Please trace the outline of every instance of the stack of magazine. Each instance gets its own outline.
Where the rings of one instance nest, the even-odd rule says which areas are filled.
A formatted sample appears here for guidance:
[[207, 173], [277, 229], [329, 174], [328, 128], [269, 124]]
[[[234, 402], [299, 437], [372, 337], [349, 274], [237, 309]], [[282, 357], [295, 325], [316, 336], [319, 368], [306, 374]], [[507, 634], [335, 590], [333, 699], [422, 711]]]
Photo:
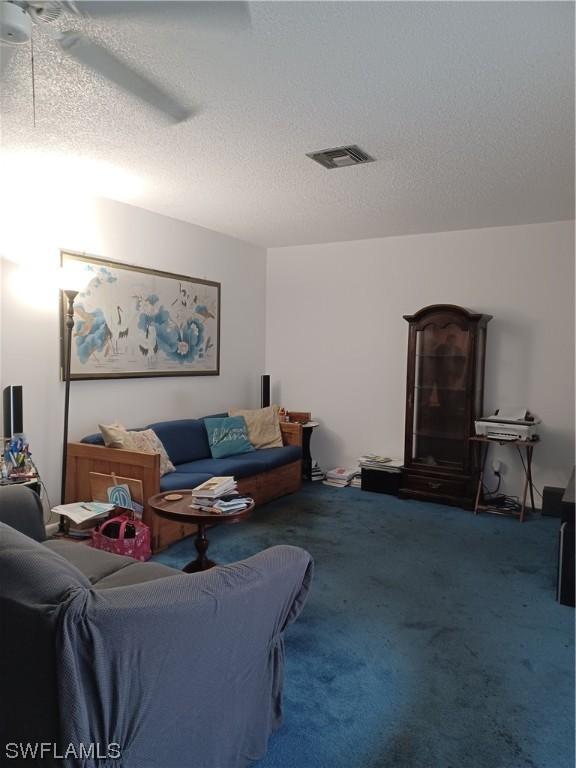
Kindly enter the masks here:
[[361, 473], [359, 469], [352, 479], [350, 483], [351, 487], [360, 488], [362, 487], [361, 478]]
[[357, 468], [350, 468], [338, 467], [331, 470], [326, 473], [326, 478], [322, 483], [335, 487], [345, 487], [349, 485], [351, 481], [358, 472]]
[[403, 467], [403, 459], [394, 459], [373, 454], [367, 454], [360, 457], [359, 464], [362, 469], [368, 469], [382, 471], [390, 473], [400, 473]]
[[311, 477], [311, 481], [320, 481], [324, 480], [326, 476], [316, 460], [312, 460]]
[[378, 470], [385, 469], [387, 464], [392, 460], [390, 458], [374, 454], [365, 454], [359, 458], [359, 464], [361, 468], [370, 469], [376, 469]]
[[252, 499], [240, 495], [236, 490], [237, 484], [233, 476], [214, 477], [192, 490], [192, 502], [190, 506], [195, 509], [212, 514], [228, 514], [244, 510], [252, 503]]
[[71, 538], [78, 539], [85, 539], [91, 537], [93, 529], [100, 523], [106, 519], [115, 508], [115, 505], [111, 503], [93, 502], [75, 502], [67, 504], [61, 504], [52, 508], [52, 512], [67, 518], [66, 535]]

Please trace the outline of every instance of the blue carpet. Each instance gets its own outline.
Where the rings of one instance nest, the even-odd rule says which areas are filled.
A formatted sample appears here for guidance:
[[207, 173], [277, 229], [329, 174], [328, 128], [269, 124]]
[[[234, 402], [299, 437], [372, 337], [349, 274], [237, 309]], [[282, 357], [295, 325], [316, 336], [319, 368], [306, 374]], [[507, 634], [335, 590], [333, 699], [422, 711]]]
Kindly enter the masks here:
[[[343, 490], [307, 484], [301, 493], [264, 506], [246, 523], [218, 527], [210, 532], [210, 555], [219, 562], [233, 562], [279, 542], [307, 548], [317, 562], [311, 595], [303, 614], [286, 636], [285, 725], [271, 738], [267, 755], [257, 768], [572, 768], [574, 764], [573, 610], [555, 603], [555, 564], [558, 520], [536, 517], [522, 524], [513, 519], [487, 515], [475, 517], [470, 512], [434, 504], [402, 500], [349, 488]], [[180, 567], [196, 555], [191, 538], [158, 555], [158, 561]]]

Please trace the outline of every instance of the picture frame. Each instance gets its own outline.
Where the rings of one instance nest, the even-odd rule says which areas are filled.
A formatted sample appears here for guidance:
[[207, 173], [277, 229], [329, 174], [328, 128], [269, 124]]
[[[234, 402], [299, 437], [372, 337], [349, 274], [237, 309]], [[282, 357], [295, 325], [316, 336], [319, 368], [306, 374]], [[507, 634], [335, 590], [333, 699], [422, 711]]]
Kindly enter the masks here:
[[[70, 362], [70, 380], [182, 376], [220, 375], [220, 317], [221, 283], [128, 264], [63, 249], [60, 253], [62, 267], [69, 265], [76, 272], [85, 272], [86, 287], [75, 297]], [[66, 302], [61, 291], [60, 323], [61, 337], [61, 370], [63, 379], [66, 363], [65, 325]]]

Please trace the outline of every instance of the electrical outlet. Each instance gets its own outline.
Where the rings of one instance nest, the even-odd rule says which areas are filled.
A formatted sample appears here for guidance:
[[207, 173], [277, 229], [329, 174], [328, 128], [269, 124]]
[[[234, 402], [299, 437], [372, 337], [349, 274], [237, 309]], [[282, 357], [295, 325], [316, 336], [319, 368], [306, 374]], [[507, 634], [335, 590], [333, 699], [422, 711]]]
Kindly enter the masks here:
[[498, 476], [501, 472], [501, 463], [499, 460], [495, 459], [496, 460], [492, 460], [491, 466], [493, 471]]

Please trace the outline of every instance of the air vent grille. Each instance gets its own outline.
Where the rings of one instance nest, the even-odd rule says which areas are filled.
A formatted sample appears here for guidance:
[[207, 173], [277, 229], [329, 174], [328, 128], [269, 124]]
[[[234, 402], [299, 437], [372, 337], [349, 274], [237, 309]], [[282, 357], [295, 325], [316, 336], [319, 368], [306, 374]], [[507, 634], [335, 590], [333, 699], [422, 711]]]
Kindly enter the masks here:
[[311, 153], [307, 153], [307, 156], [320, 164], [327, 169], [339, 168], [372, 162], [375, 160], [356, 145], [350, 145], [336, 148], [327, 149]]
[[62, 15], [63, 9], [61, 2], [31, 2], [28, 9], [30, 13], [32, 20], [37, 23], [52, 23]]

